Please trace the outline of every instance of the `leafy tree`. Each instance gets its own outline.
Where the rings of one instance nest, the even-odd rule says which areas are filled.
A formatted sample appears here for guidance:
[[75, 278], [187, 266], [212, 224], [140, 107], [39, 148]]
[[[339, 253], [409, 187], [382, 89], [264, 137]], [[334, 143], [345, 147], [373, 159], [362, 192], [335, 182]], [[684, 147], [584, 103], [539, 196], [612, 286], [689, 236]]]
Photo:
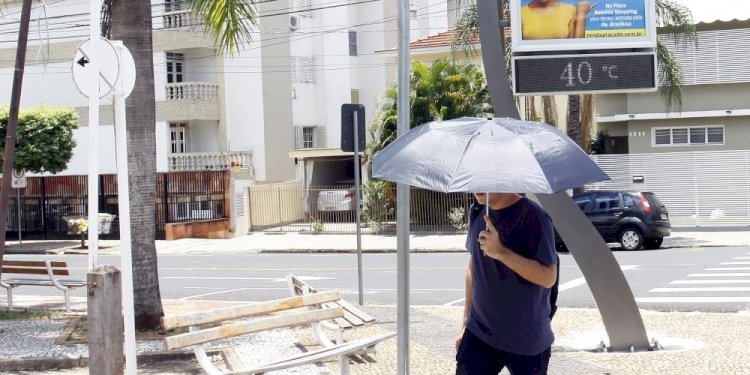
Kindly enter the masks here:
[[[489, 103], [489, 95], [482, 69], [476, 65], [470, 64], [464, 65], [445, 59], [441, 59], [430, 65], [420, 62], [413, 62], [411, 67], [410, 84], [410, 103], [411, 109], [410, 128], [432, 121], [447, 120], [467, 116], [480, 116], [494, 112]], [[394, 83], [386, 91], [384, 96], [381, 100], [382, 104], [370, 127], [371, 139], [367, 149], [368, 159], [395, 139], [397, 134], [397, 90]]]
[[[19, 112], [17, 140], [14, 157], [14, 168], [35, 173], [49, 172], [53, 174], [65, 170], [73, 155], [73, 150], [76, 144], [73, 138], [73, 131], [78, 125], [78, 118], [74, 109], [42, 106], [29, 110], [23, 110]], [[9, 108], [0, 106], [0, 150], [5, 148], [5, 135], [8, 122]]]

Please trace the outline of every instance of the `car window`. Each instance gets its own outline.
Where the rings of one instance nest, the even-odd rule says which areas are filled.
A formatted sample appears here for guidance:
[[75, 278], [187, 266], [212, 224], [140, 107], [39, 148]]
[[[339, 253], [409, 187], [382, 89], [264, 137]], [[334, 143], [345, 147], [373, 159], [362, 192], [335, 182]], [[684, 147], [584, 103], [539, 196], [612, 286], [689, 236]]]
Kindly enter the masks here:
[[600, 193], [596, 195], [594, 210], [596, 212], [608, 211], [620, 207], [620, 197], [619, 193]]
[[591, 198], [591, 194], [585, 194], [574, 197], [573, 199], [580, 209], [585, 212], [589, 209], [590, 205]]
[[636, 207], [636, 201], [633, 196], [632, 196], [628, 194], [623, 194], [623, 203], [625, 208], [629, 208]]

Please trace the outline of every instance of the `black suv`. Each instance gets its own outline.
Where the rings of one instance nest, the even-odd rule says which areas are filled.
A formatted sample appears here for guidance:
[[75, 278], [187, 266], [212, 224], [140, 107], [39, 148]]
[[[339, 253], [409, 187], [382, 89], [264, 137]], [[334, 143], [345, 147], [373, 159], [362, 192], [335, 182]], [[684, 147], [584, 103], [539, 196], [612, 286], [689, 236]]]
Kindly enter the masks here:
[[[667, 209], [652, 192], [639, 192], [608, 190], [606, 191], [589, 191], [572, 197], [578, 206], [587, 216], [606, 242], [619, 242], [622, 248], [626, 250], [637, 250], [643, 247], [647, 249], [656, 249], [660, 247], [664, 237], [671, 235], [671, 226]], [[558, 237], [558, 248], [565, 249]]]

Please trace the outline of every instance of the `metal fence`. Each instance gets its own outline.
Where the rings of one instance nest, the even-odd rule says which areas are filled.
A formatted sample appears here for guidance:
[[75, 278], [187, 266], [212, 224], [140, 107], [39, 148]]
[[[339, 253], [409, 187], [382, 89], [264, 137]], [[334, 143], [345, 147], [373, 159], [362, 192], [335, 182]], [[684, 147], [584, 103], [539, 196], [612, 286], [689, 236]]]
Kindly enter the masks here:
[[[354, 185], [320, 186], [305, 188], [296, 183], [283, 184], [257, 185], [249, 188], [250, 206], [250, 231], [352, 233], [356, 232], [355, 216]], [[410, 208], [411, 232], [448, 232], [464, 230], [468, 219], [468, 210], [473, 200], [472, 194], [458, 193], [445, 194], [411, 187], [411, 203]], [[396, 223], [396, 187], [387, 187], [381, 196], [369, 195], [363, 188], [361, 215], [362, 229], [364, 233], [395, 233]], [[349, 196], [327, 208], [321, 197], [332, 192], [339, 192], [335, 196], [340, 197]]]
[[[654, 192], [669, 210], [671, 223], [676, 227], [729, 227], [750, 226], [750, 151], [719, 151], [715, 152], [684, 152], [616, 155], [599, 155], [591, 157], [611, 177], [612, 181], [591, 185], [588, 189], [618, 189]], [[642, 183], [632, 182], [640, 177], [644, 178]]]
[[[13, 190], [13, 198], [9, 206], [8, 218], [7, 239], [12, 240], [17, 237], [19, 228], [19, 205], [16, 197], [20, 192], [20, 227], [23, 238], [34, 239], [70, 239], [67, 222], [62, 217], [81, 216], [86, 218], [88, 210], [87, 176], [49, 176], [45, 177], [27, 177], [27, 187]], [[157, 239], [165, 239], [165, 223], [225, 218], [229, 217], [229, 207], [226, 203], [228, 171], [198, 171], [196, 172], [181, 172], [159, 173], [157, 177], [156, 206], [155, 221]], [[118, 191], [116, 175], [99, 175], [99, 212], [118, 215]], [[119, 217], [115, 217], [111, 227], [111, 233], [99, 235], [103, 239], [119, 239]]]

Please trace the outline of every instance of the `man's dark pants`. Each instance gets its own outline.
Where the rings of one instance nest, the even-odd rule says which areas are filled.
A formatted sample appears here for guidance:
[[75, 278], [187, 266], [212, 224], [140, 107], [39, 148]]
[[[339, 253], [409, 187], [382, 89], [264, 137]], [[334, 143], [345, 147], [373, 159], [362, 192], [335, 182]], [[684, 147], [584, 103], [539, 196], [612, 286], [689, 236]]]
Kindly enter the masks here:
[[536, 355], [530, 356], [521, 355], [510, 353], [496, 349], [486, 344], [467, 329], [464, 334], [457, 353], [456, 358], [457, 364], [456, 375], [496, 375], [506, 366], [512, 375], [546, 375], [550, 358], [551, 352], [549, 348], [541, 353]]

